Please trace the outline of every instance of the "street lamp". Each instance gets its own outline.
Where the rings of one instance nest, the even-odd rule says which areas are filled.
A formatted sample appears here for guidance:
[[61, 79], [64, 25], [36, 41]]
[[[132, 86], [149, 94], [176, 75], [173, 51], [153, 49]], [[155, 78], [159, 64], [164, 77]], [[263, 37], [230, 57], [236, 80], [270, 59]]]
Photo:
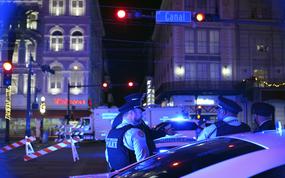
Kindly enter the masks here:
[[44, 115], [46, 112], [46, 107], [45, 98], [43, 95], [40, 100], [41, 100], [40, 108], [40, 112], [42, 117], [40, 123], [40, 134], [42, 137], [43, 139], [43, 127], [44, 119]]

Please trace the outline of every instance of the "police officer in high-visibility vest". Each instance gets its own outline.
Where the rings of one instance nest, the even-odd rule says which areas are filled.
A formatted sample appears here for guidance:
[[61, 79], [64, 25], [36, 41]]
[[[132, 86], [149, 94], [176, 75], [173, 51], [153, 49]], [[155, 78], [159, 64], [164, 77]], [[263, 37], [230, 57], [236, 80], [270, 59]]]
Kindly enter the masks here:
[[218, 99], [218, 104], [216, 108], [217, 110], [217, 115], [218, 121], [215, 123], [203, 129], [203, 130], [200, 134], [197, 139], [198, 141], [201, 140], [211, 138], [218, 136], [233, 134], [237, 133], [248, 132], [250, 131], [250, 127], [246, 124], [242, 122], [239, 121], [237, 117], [238, 113], [242, 111], [242, 108], [235, 102], [231, 100], [221, 96], [219, 96]]
[[140, 129], [135, 127], [140, 123], [142, 117], [141, 116], [142, 112], [140, 108], [137, 108], [136, 103], [130, 102], [122, 106], [120, 109], [123, 114], [122, 118], [122, 122], [115, 128], [111, 129], [106, 139], [106, 151], [105, 153], [107, 162], [109, 163], [111, 170], [117, 170], [122, 168], [137, 161], [142, 160], [149, 156], [149, 149], [147, 143], [147, 139], [145, 133]]
[[[142, 118], [141, 117], [140, 122], [136, 127], [142, 130], [144, 133], [147, 139], [147, 143], [149, 150], [149, 154], [152, 155], [154, 154], [156, 148], [155, 145], [154, 140], [158, 138], [163, 137], [167, 135], [171, 135], [175, 134], [172, 127], [169, 124], [167, 125], [160, 126], [156, 128], [152, 129], [144, 122]], [[140, 107], [145, 94], [141, 93], [134, 93], [130, 94], [123, 98], [129, 103], [132, 103], [136, 108], [141, 109], [142, 113], [144, 110], [144, 108]], [[112, 128], [116, 128], [122, 121], [122, 117], [123, 113], [122, 110], [124, 110], [124, 107], [120, 107], [122, 108], [119, 108], [120, 113], [115, 118], [112, 124]]]

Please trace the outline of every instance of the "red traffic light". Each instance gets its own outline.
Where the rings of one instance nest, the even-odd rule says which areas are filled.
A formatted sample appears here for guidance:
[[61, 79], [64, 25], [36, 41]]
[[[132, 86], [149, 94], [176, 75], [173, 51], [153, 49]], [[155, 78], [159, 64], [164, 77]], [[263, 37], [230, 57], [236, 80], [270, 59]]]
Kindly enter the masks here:
[[108, 83], [106, 82], [105, 81], [102, 85], [103, 88], [107, 88], [108, 87]]
[[195, 21], [200, 22], [206, 21], [205, 20], [206, 17], [205, 14], [200, 12], [201, 13], [196, 13], [195, 16]]
[[117, 10], [116, 14], [117, 18], [122, 19], [126, 18], [126, 14], [127, 15], [125, 10], [121, 9], [119, 10]]
[[128, 87], [133, 87], [134, 85], [135, 84], [131, 81], [128, 82]]
[[13, 66], [11, 62], [5, 61], [7, 62], [4, 62], [2, 66], [5, 73], [6, 72], [12, 72]]

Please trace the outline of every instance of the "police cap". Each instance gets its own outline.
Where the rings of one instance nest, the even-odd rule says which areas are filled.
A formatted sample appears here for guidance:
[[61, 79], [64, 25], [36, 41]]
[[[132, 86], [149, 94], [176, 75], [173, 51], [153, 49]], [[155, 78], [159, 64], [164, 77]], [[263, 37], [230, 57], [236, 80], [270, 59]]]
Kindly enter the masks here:
[[258, 115], [268, 117], [272, 115], [273, 115], [274, 111], [275, 111], [274, 106], [271, 105], [271, 104], [260, 102], [256, 102], [258, 103], [254, 103], [252, 106], [252, 113]]
[[242, 111], [242, 110], [241, 106], [232, 100], [226, 98], [222, 96], [219, 96], [218, 99], [218, 103], [219, 107], [223, 108], [223, 109], [228, 111], [234, 114], [237, 114]]

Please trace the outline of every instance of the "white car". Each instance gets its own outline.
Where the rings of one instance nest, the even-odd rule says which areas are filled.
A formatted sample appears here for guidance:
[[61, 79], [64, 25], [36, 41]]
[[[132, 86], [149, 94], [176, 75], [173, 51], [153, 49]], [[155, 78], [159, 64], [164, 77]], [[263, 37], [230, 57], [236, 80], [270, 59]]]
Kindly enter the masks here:
[[176, 133], [175, 135], [167, 135], [164, 137], [159, 138], [154, 140], [157, 150], [157, 152], [163, 152], [168, 150], [171, 148], [179, 146], [182, 146], [193, 142], [196, 141], [196, 132], [195, 132], [198, 126], [196, 123], [196, 122], [189, 120], [182, 120], [178, 121], [167, 121], [160, 124], [166, 125], [170, 124], [173, 129]]
[[[276, 177], [280, 178], [285, 176], [285, 130], [281, 130], [277, 131], [273, 130], [256, 133], [245, 133], [227, 136], [224, 136], [197, 142], [177, 148], [174, 148], [166, 152], [157, 154], [137, 163], [135, 163], [120, 170], [105, 174], [86, 175], [85, 177], [94, 177], [98, 178], [103, 177], [157, 177], [182, 177], [186, 178], [191, 177], [238, 178], [253, 177], [257, 178], [264, 177]], [[77, 178], [82, 178], [85, 176], [78, 176]]]

